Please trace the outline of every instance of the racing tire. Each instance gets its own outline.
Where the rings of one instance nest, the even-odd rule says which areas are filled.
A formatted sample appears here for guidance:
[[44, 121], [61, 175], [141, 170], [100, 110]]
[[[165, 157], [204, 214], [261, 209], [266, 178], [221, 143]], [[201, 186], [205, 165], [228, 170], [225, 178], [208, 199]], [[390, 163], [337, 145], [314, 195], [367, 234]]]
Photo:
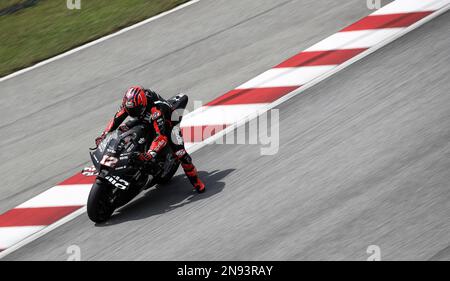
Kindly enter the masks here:
[[110, 198], [111, 186], [107, 183], [106, 183], [99, 179], [96, 179], [96, 181], [93, 185], [90, 192], [88, 199], [87, 206], [87, 213], [90, 220], [96, 223], [101, 223], [105, 222], [110, 219], [114, 211], [114, 207], [111, 202]]

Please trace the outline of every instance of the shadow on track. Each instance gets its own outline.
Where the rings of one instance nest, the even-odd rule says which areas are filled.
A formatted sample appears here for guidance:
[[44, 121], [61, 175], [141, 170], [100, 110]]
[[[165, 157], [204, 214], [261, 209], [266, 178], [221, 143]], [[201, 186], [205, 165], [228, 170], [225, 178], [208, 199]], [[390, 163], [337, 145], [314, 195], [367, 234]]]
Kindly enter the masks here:
[[206, 199], [219, 193], [224, 189], [225, 183], [220, 181], [236, 169], [228, 169], [221, 171], [215, 170], [211, 172], [199, 171], [199, 176], [204, 182], [207, 189], [205, 193], [201, 194], [192, 191], [192, 187], [185, 175], [181, 174], [174, 177], [168, 184], [159, 186], [150, 189], [142, 195], [116, 211], [108, 222], [101, 224], [95, 224], [99, 227], [105, 227], [118, 224], [129, 221], [145, 219], [152, 216], [169, 212], [175, 209], [186, 205], [196, 201]]

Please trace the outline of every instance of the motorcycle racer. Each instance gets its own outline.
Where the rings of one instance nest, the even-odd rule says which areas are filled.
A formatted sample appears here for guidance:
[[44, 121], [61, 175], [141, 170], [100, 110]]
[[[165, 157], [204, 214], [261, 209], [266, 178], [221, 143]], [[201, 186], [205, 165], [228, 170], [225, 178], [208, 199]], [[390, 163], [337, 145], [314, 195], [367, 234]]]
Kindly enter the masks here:
[[[125, 124], [121, 125], [125, 119], [129, 116], [147, 124], [154, 130], [155, 136], [148, 151], [140, 154], [137, 158], [142, 161], [151, 161], [166, 145], [170, 145], [176, 156], [179, 160], [186, 175], [196, 191], [200, 193], [205, 192], [205, 186], [198, 176], [198, 172], [192, 161], [191, 156], [186, 152], [180, 130], [173, 130], [171, 119], [172, 111], [172, 107], [167, 101], [154, 91], [138, 86], [133, 86], [126, 91], [120, 107], [108, 124], [101, 136], [97, 137], [95, 141], [97, 146], [105, 138], [106, 134], [119, 128], [120, 130], [125, 131], [128, 129]], [[171, 133], [176, 134], [177, 143], [174, 143], [171, 137]]]

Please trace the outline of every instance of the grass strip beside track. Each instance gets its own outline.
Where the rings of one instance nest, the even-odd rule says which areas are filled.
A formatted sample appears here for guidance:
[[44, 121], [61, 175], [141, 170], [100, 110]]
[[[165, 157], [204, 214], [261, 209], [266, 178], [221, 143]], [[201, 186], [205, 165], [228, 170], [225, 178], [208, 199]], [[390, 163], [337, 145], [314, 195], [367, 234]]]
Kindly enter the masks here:
[[[67, 9], [67, 0], [40, 0], [34, 5], [10, 14], [0, 16], [0, 78], [20, 69], [24, 68], [88, 42], [96, 39], [153, 16], [186, 2], [186, 0], [81, 0], [81, 9]], [[7, 0], [0, 5], [2, 9], [25, 1], [13, 0]]]

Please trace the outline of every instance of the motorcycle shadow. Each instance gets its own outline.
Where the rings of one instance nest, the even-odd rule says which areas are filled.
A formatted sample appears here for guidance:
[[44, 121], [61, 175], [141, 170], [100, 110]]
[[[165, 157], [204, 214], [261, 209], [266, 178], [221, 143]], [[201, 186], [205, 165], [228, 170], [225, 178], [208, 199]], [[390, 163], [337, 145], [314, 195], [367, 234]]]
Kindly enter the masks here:
[[170, 182], [164, 185], [160, 185], [151, 188], [126, 205], [118, 209], [107, 222], [95, 226], [102, 227], [116, 225], [125, 222], [145, 219], [155, 215], [163, 214], [191, 203], [211, 197], [219, 193], [224, 189], [225, 184], [222, 180], [236, 169], [228, 169], [220, 171], [216, 170], [211, 172], [199, 171], [199, 176], [205, 184], [207, 189], [204, 193], [199, 194], [192, 190], [192, 187], [185, 175], [182, 173], [174, 176]]

